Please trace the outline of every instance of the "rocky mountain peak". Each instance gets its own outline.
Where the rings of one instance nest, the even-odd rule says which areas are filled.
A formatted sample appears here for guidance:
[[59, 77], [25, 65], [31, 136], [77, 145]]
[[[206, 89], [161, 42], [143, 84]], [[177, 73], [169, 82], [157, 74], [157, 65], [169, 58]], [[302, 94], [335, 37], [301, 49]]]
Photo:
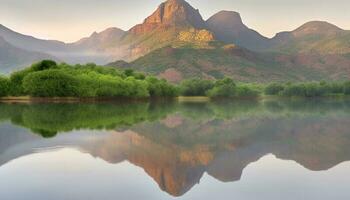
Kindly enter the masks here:
[[192, 27], [198, 29], [202, 29], [206, 28], [206, 24], [202, 17], [197, 9], [193, 8], [190, 4], [183, 0], [168, 0], [160, 5], [154, 13], [145, 19], [143, 23], [132, 28], [130, 32], [137, 33], [142, 33], [150, 31], [158, 27], [165, 26], [176, 26], [181, 27], [185, 26]]

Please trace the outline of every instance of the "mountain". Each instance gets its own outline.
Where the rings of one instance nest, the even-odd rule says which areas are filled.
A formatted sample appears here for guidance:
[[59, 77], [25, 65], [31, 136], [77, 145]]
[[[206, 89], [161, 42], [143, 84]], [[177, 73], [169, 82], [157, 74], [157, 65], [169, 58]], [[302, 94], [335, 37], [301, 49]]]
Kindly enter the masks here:
[[90, 36], [73, 43], [66, 43], [58, 41], [52, 40], [44, 40], [35, 38], [31, 36], [24, 35], [16, 32], [0, 24], [0, 36], [10, 44], [14, 46], [23, 50], [39, 52], [46, 54], [52, 55], [52, 57], [56, 57], [63, 61], [70, 63], [83, 63], [92, 62], [102, 64], [109, 62], [116, 59], [116, 58], [123, 57], [124, 53], [119, 49], [117, 44], [116, 44], [125, 33], [126, 32], [122, 30], [117, 28], [109, 28], [99, 33], [95, 32]]
[[16, 47], [29, 51], [44, 52], [48, 53], [54, 51], [61, 51], [65, 48], [65, 43], [59, 41], [53, 40], [45, 40], [34, 38], [34, 37], [18, 33], [0, 24], [0, 37], [1, 37], [9, 43]]
[[334, 25], [327, 22], [319, 21], [311, 21], [292, 31], [288, 32], [282, 32], [277, 34], [271, 41], [271, 46], [266, 50], [278, 52], [283, 52], [292, 54], [299, 53], [308, 53], [331, 54], [350, 54], [350, 31], [344, 30]]
[[130, 58], [134, 59], [146, 54], [156, 49], [171, 45], [175, 46], [190, 45], [194, 47], [206, 47], [208, 43], [214, 40], [213, 34], [206, 29], [207, 27], [206, 23], [201, 16], [198, 10], [194, 9], [190, 4], [183, 0], [168, 0], [160, 5], [154, 13], [145, 19], [143, 23], [135, 26], [129, 30], [127, 35], [122, 40], [120, 44], [129, 46]]
[[228, 43], [233, 43], [239, 46], [244, 47], [248, 49], [258, 51], [267, 47], [269, 43], [269, 39], [263, 36], [257, 32], [253, 30], [248, 28], [247, 26], [243, 24], [240, 14], [236, 12], [232, 11], [220, 11], [209, 18], [206, 22], [209, 30], [213, 32], [216, 38], [221, 41]]
[[33, 63], [34, 62], [45, 59], [55, 59], [54, 57], [47, 54], [36, 52], [24, 50], [19, 48], [12, 45], [6, 41], [1, 37], [0, 38], [0, 73], [8, 73], [12, 71], [16, 70], [29, 65]]
[[151, 32], [158, 28], [167, 28], [171, 26], [184, 27], [189, 27], [199, 29], [206, 29], [206, 23], [202, 18], [198, 10], [194, 9], [190, 4], [183, 0], [168, 0], [160, 5], [156, 11], [150, 16], [145, 19], [144, 23], [135, 26], [129, 31], [134, 34], [142, 34], [146, 33]]
[[99, 33], [95, 32], [90, 36], [89, 37], [83, 38], [76, 42], [71, 44], [73, 46], [80, 49], [89, 49], [102, 50], [112, 46], [114, 44], [118, 43], [119, 41], [126, 32], [121, 29], [113, 27], [114, 28], [109, 28]]

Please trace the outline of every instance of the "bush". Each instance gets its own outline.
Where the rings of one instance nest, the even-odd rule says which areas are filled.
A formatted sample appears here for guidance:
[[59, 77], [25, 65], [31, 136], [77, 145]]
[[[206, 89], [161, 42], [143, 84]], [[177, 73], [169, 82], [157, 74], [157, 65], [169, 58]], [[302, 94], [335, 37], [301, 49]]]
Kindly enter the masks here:
[[74, 77], [64, 72], [57, 70], [45, 70], [47, 71], [42, 71], [31, 73], [23, 78], [23, 87], [25, 91], [28, 94], [35, 97], [64, 97], [77, 96], [78, 92], [77, 93], [78, 81]]
[[216, 81], [214, 88], [208, 91], [207, 94], [210, 97], [234, 97], [236, 94], [236, 85], [232, 79], [228, 78], [226, 78]]
[[285, 96], [291, 97], [294, 96], [303, 96], [301, 97], [305, 96], [305, 88], [303, 84], [290, 84], [289, 86], [288, 84], [282, 92], [282, 95]]
[[305, 96], [308, 97], [320, 97], [325, 95], [327, 91], [326, 92], [326, 88], [321, 86], [320, 84], [316, 83], [309, 83], [305, 84]]
[[173, 85], [169, 83], [165, 80], [160, 80], [154, 77], [148, 77], [147, 76], [146, 81], [148, 85], [148, 90], [151, 97], [173, 97], [178, 95], [178, 89]]
[[10, 81], [9, 94], [13, 96], [18, 96], [25, 95], [25, 93], [24, 89], [22, 85], [24, 77], [30, 73], [33, 72], [32, 69], [28, 68], [29, 69], [26, 69], [12, 73], [10, 77]]
[[8, 96], [9, 94], [9, 84], [10, 86], [9, 80], [8, 78], [0, 76], [0, 97]]
[[208, 80], [199, 79], [195, 78], [197, 79], [191, 79], [183, 81], [180, 86], [181, 94], [185, 96], [205, 96], [208, 91], [214, 87], [214, 83], [212, 81]]
[[343, 93], [346, 95], [350, 95], [350, 81], [349, 81], [345, 83], [344, 84], [343, 89]]
[[259, 91], [255, 89], [248, 86], [238, 86], [236, 89], [236, 96], [241, 97], [258, 97], [260, 93]]
[[277, 95], [282, 91], [284, 90], [285, 86], [282, 84], [276, 83], [272, 83], [270, 84], [266, 87], [264, 91], [266, 95]]
[[320, 97], [325, 95], [326, 93], [327, 95], [326, 87], [319, 85], [321, 84], [315, 83], [302, 83], [300, 84], [293, 84], [286, 86], [287, 87], [283, 90], [282, 95], [292, 97], [290, 96], [307, 97]]
[[323, 85], [322, 83], [321, 86], [325, 88], [326, 92], [329, 94], [342, 94], [344, 90], [344, 85], [341, 83], [327, 83]]
[[34, 63], [31, 67], [32, 70], [35, 71], [41, 71], [51, 69], [53, 69], [58, 67], [56, 62], [51, 60], [44, 60], [37, 63]]

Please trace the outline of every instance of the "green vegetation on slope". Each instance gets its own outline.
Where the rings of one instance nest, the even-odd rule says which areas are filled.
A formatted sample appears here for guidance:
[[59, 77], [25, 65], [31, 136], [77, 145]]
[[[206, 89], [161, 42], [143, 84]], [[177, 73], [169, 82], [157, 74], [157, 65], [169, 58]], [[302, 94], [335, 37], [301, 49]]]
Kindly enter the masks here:
[[[149, 74], [162, 77], [175, 82], [194, 77], [203, 78], [219, 79], [228, 76], [238, 81], [247, 82], [291, 81], [298, 81], [313, 80], [317, 81], [324, 80], [345, 80], [349, 75], [348, 63], [350, 59], [340, 56], [332, 56], [325, 58], [319, 55], [305, 56], [301, 56], [287, 55], [275, 53], [257, 53], [232, 45], [223, 45], [210, 48], [191, 48], [182, 47], [176, 48], [168, 46], [154, 51], [130, 63], [127, 67]], [[120, 67], [117, 62], [115, 66], [111, 63], [106, 66]], [[330, 60], [334, 61], [333, 63], [327, 62]], [[175, 80], [171, 80], [175, 77], [179, 77]]]

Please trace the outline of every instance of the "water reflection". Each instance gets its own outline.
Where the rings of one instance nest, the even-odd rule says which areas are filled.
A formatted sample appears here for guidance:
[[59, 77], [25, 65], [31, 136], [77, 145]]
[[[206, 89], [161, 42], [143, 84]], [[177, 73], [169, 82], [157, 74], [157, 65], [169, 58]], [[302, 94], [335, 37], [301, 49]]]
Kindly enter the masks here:
[[0, 127], [0, 165], [4, 165], [14, 159], [40, 151], [55, 148], [73, 148], [110, 163], [115, 164], [127, 161], [143, 169], [158, 184], [160, 189], [173, 196], [182, 196], [193, 188], [201, 179], [205, 173], [222, 182], [234, 182], [240, 180], [244, 169], [250, 164], [269, 154], [274, 154], [278, 159], [293, 160], [309, 170], [316, 171], [328, 170], [345, 161], [350, 161], [350, 102], [345, 100], [303, 100], [290, 101], [282, 100], [274, 101], [228, 101], [201, 103], [161, 103], [103, 104], [36, 104], [32, 105], [16, 104], [0, 104], [0, 119], [3, 123]]

